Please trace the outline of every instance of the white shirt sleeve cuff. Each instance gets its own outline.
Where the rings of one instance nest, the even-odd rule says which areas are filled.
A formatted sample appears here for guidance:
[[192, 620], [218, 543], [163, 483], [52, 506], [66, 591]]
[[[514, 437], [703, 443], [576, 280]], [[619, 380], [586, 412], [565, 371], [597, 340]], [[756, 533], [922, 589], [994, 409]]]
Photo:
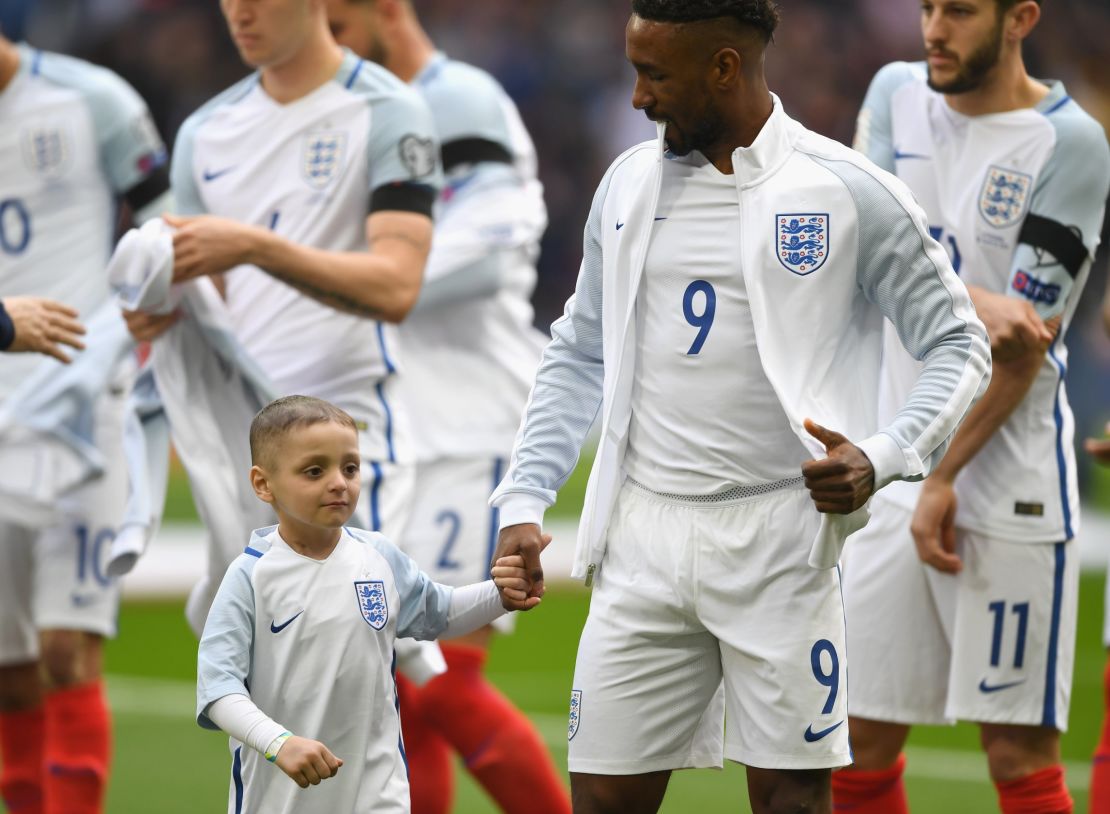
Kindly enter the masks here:
[[547, 506], [541, 498], [526, 493], [512, 492], [498, 498], [495, 503], [499, 510], [499, 530], [511, 526], [526, 523], [534, 524], [542, 528], [543, 520]]
[[861, 449], [868, 458], [874, 468], [875, 491], [877, 491], [895, 480], [902, 479], [906, 473], [905, 457], [901, 449], [890, 435], [880, 432], [858, 443], [857, 447]]
[[206, 714], [224, 732], [262, 754], [265, 754], [267, 749], [274, 740], [286, 731], [282, 725], [274, 721], [258, 708], [248, 696], [240, 694], [226, 695], [209, 705]]
[[447, 639], [464, 635], [487, 625], [506, 612], [501, 604], [499, 594], [493, 580], [488, 580], [481, 583], [472, 584], [455, 588], [452, 594], [448, 616], [448, 623], [440, 638]]

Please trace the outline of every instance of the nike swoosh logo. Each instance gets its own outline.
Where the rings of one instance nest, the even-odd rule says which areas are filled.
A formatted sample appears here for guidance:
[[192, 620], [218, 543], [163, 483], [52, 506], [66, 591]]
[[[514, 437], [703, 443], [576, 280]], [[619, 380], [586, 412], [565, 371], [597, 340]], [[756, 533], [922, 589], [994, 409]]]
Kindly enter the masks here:
[[655, 217], [654, 219], [656, 222], [665, 220], [668, 218], [665, 216], [663, 217]]
[[79, 608], [91, 606], [93, 604], [97, 601], [97, 595], [73, 593], [71, 596], [71, 601], [74, 606]]
[[618, 231], [626, 224], [617, 221], [616, 226], [616, 230]]
[[236, 168], [234, 166], [213, 172], [208, 170], [205, 170], [202, 177], [205, 182], [210, 182], [230, 172]]
[[895, 149], [894, 154], [894, 161], [907, 160], [931, 160], [931, 157], [926, 155], [921, 154], [905, 153]]
[[997, 685], [988, 685], [985, 678], [980, 683], [978, 688], [981, 693], [988, 694], [1008, 689], [1024, 683], [1025, 679], [1010, 682]]
[[844, 722], [843, 720], [825, 729], [814, 732], [811, 725], [807, 728], [804, 734], [804, 738], [806, 742], [813, 743], [819, 741], [840, 727]]
[[287, 627], [301, 615], [304, 611], [302, 610], [292, 617], [280, 625], [275, 624], [272, 620], [270, 629], [273, 634], [279, 633]]

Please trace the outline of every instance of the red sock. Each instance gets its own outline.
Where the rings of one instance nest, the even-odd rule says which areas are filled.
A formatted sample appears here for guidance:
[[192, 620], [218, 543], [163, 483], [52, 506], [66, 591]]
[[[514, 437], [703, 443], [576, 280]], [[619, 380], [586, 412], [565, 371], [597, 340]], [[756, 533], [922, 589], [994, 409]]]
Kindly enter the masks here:
[[101, 681], [97, 681], [50, 692], [46, 696], [44, 814], [101, 814], [110, 760], [111, 745], [110, 718]]
[[1074, 805], [1064, 781], [1064, 771], [1062, 766], [1057, 765], [1036, 772], [1030, 775], [1012, 781], [996, 782], [1002, 814], [1072, 814]]
[[1110, 812], [1110, 658], [1108, 658], [1104, 676], [1104, 713], [1101, 737], [1094, 754], [1089, 795], [1089, 811], [1094, 814]]
[[567, 814], [571, 811], [568, 791], [561, 779], [546, 748], [531, 722], [488, 682], [482, 674], [487, 652], [479, 647], [441, 644], [448, 667], [447, 673], [436, 677], [420, 690], [421, 708], [427, 721], [449, 742], [462, 758], [467, 769], [506, 814]]
[[855, 814], [908, 814], [909, 810], [903, 779], [906, 760], [904, 754], [899, 754], [897, 761], [888, 769], [867, 771], [854, 769], [850, 767], [834, 771], [832, 775], [832, 786], [834, 811]]
[[450, 747], [425, 720], [420, 707], [419, 688], [403, 676], [398, 674], [397, 678], [403, 738], [409, 773], [411, 808], [412, 814], [448, 814], [452, 804], [454, 779]]
[[43, 749], [45, 714], [43, 706], [39, 705], [33, 709], [0, 713], [0, 797], [11, 814], [43, 814]]

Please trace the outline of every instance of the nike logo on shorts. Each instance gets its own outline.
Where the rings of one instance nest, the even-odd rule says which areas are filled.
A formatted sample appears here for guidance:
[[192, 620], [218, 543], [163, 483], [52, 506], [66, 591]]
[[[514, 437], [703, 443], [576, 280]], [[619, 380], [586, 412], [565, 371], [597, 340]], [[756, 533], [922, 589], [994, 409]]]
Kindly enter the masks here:
[[88, 607], [96, 603], [98, 599], [98, 596], [94, 594], [82, 594], [75, 592], [71, 594], [71, 602], [73, 606], [79, 608]]
[[988, 685], [986, 679], [982, 679], [978, 688], [981, 693], [987, 694], [1009, 689], [1024, 683], [1025, 679], [1010, 682], [996, 685]]
[[894, 161], [909, 160], [930, 160], [931, 157], [926, 155], [909, 153], [902, 152], [895, 148], [894, 155]]
[[287, 627], [301, 615], [304, 611], [302, 610], [286, 621], [279, 625], [272, 621], [271, 624], [270, 629], [273, 634], [279, 633]]
[[806, 730], [804, 734], [804, 738], [806, 742], [813, 743], [819, 741], [840, 727], [845, 722], [842, 720], [827, 728], [814, 732], [811, 724]]
[[214, 171], [205, 170], [202, 175], [204, 182], [210, 182], [232, 171], [235, 167], [229, 167], [213, 172]]
[[619, 231], [625, 224], [621, 222], [617, 222], [616, 225], [616, 230]]

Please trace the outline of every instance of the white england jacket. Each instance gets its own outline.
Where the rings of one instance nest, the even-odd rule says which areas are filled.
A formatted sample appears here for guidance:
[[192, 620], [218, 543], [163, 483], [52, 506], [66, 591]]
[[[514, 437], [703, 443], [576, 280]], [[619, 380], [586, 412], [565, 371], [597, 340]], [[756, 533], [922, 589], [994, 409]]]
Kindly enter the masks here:
[[[921, 480], [941, 458], [956, 427], [989, 379], [990, 355], [988, 337], [942, 247], [930, 237], [923, 212], [903, 183], [849, 148], [811, 132], [785, 115], [776, 96], [772, 115], [751, 147], [737, 149], [732, 156], [743, 240], [739, 264], [749, 296], [760, 360], [797, 436], [816, 458], [825, 456], [824, 448], [803, 429], [807, 417], [854, 440], [874, 465], [877, 489], [896, 479]], [[660, 190], [662, 160], [683, 160], [666, 154], [661, 126], [658, 140], [635, 146], [617, 159], [599, 185], [585, 230], [584, 257], [575, 291], [552, 332], [519, 429], [507, 475], [490, 500], [500, 508], [500, 527], [527, 522], [541, 524], [544, 511], [573, 469], [586, 433], [601, 407], [601, 438], [586, 494], [572, 576], [591, 578], [603, 556], [609, 518], [622, 483], [637, 344], [634, 310]], [[876, 414], [883, 317], [894, 323], [905, 347], [925, 365], [908, 401], [889, 426], [878, 428]], [[845, 537], [867, 523], [866, 506], [849, 516], [825, 515], [811, 552], [810, 565], [824, 569], [836, 565]], [[820, 253], [798, 246], [798, 223], [810, 224], [813, 237], [820, 235]]]

